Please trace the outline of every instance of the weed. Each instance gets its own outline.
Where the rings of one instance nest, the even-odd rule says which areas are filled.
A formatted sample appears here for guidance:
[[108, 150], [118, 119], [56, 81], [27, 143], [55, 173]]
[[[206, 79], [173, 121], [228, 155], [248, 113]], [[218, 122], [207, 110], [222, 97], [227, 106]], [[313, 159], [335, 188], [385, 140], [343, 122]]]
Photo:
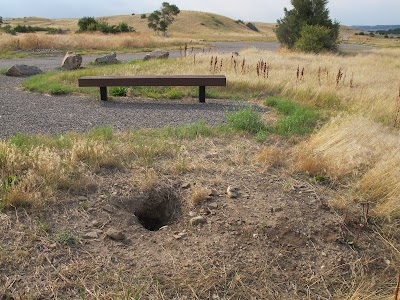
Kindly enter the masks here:
[[110, 95], [116, 97], [126, 97], [128, 93], [128, 88], [126, 87], [111, 87], [109, 93], [110, 91]]
[[66, 228], [63, 229], [57, 232], [56, 239], [56, 241], [64, 245], [70, 245], [68, 246], [75, 245], [79, 242], [79, 238], [76, 236], [74, 234], [70, 229]]

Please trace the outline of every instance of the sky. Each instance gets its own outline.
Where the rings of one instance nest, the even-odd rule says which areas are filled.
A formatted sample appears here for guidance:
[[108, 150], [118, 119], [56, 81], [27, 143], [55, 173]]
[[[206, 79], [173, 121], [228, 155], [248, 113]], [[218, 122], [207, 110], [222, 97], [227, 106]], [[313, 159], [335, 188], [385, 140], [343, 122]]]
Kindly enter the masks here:
[[[79, 0], [13, 0], [9, 1], [1, 0], [0, 7], [0, 14], [3, 18], [12, 17], [26, 17], [33, 16], [51, 18], [80, 18], [86, 16], [96, 17], [125, 14], [138, 14], [151, 12], [159, 8], [164, 1], [177, 5], [180, 10], [191, 10], [216, 13], [229, 17], [235, 20], [239, 19], [245, 21], [257, 21], [271, 23], [275, 23], [277, 19], [283, 17], [283, 7], [291, 8], [289, 0], [169, 0]], [[330, 17], [344, 25], [400, 25], [400, 0], [330, 0], [328, 6], [330, 13]]]

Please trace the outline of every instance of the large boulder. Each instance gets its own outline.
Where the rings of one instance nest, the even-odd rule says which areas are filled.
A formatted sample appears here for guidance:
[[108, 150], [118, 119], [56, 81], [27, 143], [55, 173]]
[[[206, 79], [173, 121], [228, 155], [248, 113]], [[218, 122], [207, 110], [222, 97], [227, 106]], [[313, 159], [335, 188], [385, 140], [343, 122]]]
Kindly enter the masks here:
[[42, 72], [39, 68], [35, 66], [21, 65], [15, 65], [13, 66], [7, 70], [6, 74], [7, 76], [20, 77], [30, 76], [42, 73]]
[[67, 52], [62, 62], [61, 67], [67, 70], [72, 70], [80, 68], [82, 63], [82, 56], [79, 54], [74, 53], [76, 52]]
[[169, 52], [160, 50], [156, 50], [152, 52], [145, 55], [144, 60], [157, 59], [167, 59], [169, 56]]
[[95, 63], [98, 64], [116, 64], [120, 62], [116, 59], [116, 52], [109, 54], [106, 55], [95, 59]]

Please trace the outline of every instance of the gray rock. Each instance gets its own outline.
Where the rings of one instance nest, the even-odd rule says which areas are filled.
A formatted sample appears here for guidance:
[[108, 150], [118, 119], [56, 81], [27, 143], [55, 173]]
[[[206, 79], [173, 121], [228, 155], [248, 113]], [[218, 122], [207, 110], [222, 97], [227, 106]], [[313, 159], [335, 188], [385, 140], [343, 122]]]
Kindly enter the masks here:
[[15, 65], [13, 66], [7, 70], [6, 75], [9, 76], [16, 77], [20, 77], [36, 75], [42, 73], [42, 72], [39, 68], [35, 66], [21, 65]]
[[106, 55], [95, 59], [95, 63], [98, 64], [115, 64], [119, 63], [119, 62], [116, 57], [116, 52], [109, 54]]
[[208, 221], [202, 216], [197, 216], [190, 219], [189, 224], [192, 226], [196, 226], [202, 224], [204, 224]]
[[125, 240], [126, 238], [123, 232], [114, 228], [111, 228], [107, 230], [106, 235], [107, 236], [112, 239], [118, 241]]
[[234, 187], [230, 186], [228, 186], [227, 191], [227, 193], [226, 191], [228, 197], [231, 198], [237, 198], [238, 196], [238, 189]]
[[169, 56], [169, 52], [166, 51], [156, 50], [152, 52], [145, 55], [144, 60], [157, 59], [167, 59]]
[[76, 52], [67, 52], [67, 53], [64, 58], [61, 65], [62, 68], [68, 70], [72, 70], [80, 68], [82, 63], [82, 56], [79, 54], [74, 53]]

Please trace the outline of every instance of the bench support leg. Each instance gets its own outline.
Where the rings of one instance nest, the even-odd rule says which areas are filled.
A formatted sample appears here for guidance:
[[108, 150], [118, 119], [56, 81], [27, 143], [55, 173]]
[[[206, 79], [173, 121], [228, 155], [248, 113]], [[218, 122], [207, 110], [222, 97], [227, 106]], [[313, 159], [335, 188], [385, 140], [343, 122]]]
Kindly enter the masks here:
[[107, 87], [100, 87], [100, 98], [102, 101], [106, 101], [108, 100], [107, 95]]
[[205, 86], [199, 86], [199, 102], [201, 103], [205, 103]]

